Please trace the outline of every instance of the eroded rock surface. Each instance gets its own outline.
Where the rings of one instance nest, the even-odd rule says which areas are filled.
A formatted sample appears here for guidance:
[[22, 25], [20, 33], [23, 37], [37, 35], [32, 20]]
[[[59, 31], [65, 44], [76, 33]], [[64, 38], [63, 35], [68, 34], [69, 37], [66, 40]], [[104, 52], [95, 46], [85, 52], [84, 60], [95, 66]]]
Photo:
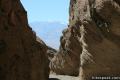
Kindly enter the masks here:
[[41, 42], [38, 42], [36, 39], [36, 35], [29, 26], [27, 20], [27, 13], [20, 2], [20, 0], [0, 0], [0, 80], [47, 80], [48, 78], [49, 72], [47, 54], [47, 49], [45, 45]]
[[[63, 35], [60, 40], [61, 43], [59, 51], [57, 53], [52, 59], [50, 63], [50, 69], [57, 74], [61, 74], [68, 75], [77, 76], [79, 74], [80, 60], [80, 53], [82, 52], [82, 48], [79, 41], [78, 42], [77, 35], [78, 33], [80, 37], [80, 35], [79, 32], [76, 27], [69, 27], [69, 28], [64, 30], [63, 33]], [[80, 23], [76, 24], [77, 25]]]
[[59, 74], [67, 74], [72, 75], [78, 71], [78, 67], [80, 67], [80, 71], [79, 76], [80, 74], [80, 80], [91, 80], [91, 77], [94, 76], [119, 76], [120, 74], [120, 28], [120, 1], [118, 0], [71, 0], [70, 3], [70, 11], [69, 24], [68, 29], [67, 29], [63, 32], [63, 36], [61, 39], [61, 44], [60, 49], [57, 55], [53, 58], [51, 64], [50, 62], [51, 68], [52, 70]]

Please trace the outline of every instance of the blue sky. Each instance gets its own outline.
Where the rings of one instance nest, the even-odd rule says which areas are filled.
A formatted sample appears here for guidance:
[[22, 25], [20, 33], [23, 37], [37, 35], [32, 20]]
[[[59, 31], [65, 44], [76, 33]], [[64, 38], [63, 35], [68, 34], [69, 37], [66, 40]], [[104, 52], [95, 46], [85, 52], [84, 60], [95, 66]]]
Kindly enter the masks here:
[[[25, 9], [27, 10], [28, 18], [29, 23], [32, 28], [36, 33], [36, 35], [40, 37], [47, 45], [52, 47], [56, 49], [58, 49], [60, 44], [60, 37], [62, 34], [62, 30], [66, 28], [67, 26], [69, 15], [69, 1], [71, 0], [21, 0], [22, 3]], [[46, 22], [45, 23], [45, 24], [42, 23]]]
[[53, 21], [64, 23], [68, 23], [69, 9], [69, 0], [21, 0], [21, 1], [23, 5], [27, 11], [29, 23], [37, 21], [42, 21], [55, 22]]

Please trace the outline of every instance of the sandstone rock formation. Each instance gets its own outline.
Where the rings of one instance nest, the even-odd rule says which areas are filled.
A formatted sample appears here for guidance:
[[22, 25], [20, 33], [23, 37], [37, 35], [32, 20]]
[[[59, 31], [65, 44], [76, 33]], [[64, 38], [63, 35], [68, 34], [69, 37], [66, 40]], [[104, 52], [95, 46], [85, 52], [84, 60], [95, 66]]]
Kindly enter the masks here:
[[54, 56], [57, 55], [57, 50], [56, 50], [51, 47], [47, 46], [47, 51], [48, 59], [51, 61]]
[[36, 39], [36, 35], [29, 26], [27, 20], [27, 13], [20, 2], [20, 0], [0, 0], [0, 80], [47, 80], [49, 75], [48, 61], [47, 56], [47, 48], [42, 42], [38, 42]]
[[92, 76], [116, 76], [120, 75], [120, 29], [120, 1], [118, 0], [71, 0], [70, 3], [70, 11], [69, 24], [68, 29], [67, 29], [63, 32], [63, 36], [61, 39], [61, 46], [59, 51], [57, 55], [53, 58], [51, 63], [50, 64], [50, 68], [54, 71], [59, 74], [65, 74], [72, 75], [78, 71], [78, 67], [80, 67], [80, 71], [79, 76], [80, 74], [80, 80], [91, 80]]
[[76, 35], [79, 34], [76, 27], [69, 27], [69, 28], [64, 30], [63, 33], [63, 37], [62, 35], [60, 42], [61, 40], [61, 45], [59, 50], [56, 55], [55, 54], [50, 63], [50, 69], [57, 74], [61, 74], [68, 75], [77, 76], [79, 74], [80, 60], [80, 54], [82, 50], [82, 47], [81, 47]]
[[57, 51], [58, 50], [53, 49], [52, 47], [48, 46], [37, 36], [37, 39], [36, 40], [46, 46], [47, 51], [45, 52], [47, 52], [47, 56], [49, 60], [50, 62], [52, 58], [56, 55]]
[[[80, 25], [81, 35], [80, 41], [82, 45], [82, 47], [81, 61], [80, 76], [81, 80], [90, 80], [92, 76], [119, 76], [120, 74], [120, 53], [120, 22], [120, 6], [119, 1], [115, 0], [92, 0], [94, 1], [88, 0], [77, 0], [79, 1], [75, 4], [79, 4], [78, 6], [82, 9], [79, 9], [81, 12], [79, 16], [79, 20], [83, 23]], [[83, 6], [84, 8], [82, 8], [81, 4], [85, 4]], [[84, 12], [85, 7], [86, 9]]]

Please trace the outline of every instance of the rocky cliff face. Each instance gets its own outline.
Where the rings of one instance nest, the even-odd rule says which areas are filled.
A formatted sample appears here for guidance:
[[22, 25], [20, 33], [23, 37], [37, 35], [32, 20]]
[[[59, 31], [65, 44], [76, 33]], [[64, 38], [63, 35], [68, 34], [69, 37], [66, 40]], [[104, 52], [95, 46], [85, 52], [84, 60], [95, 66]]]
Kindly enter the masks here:
[[76, 38], [78, 37], [74, 36], [78, 33], [72, 28], [69, 28], [63, 31], [63, 36], [61, 38], [61, 45], [59, 50], [56, 55], [55, 54], [50, 63], [50, 67], [52, 71], [58, 74], [72, 75], [77, 76], [79, 73], [80, 57], [80, 54], [82, 50], [80, 49], [82, 49], [80, 45], [79, 46], [79, 42]]
[[119, 24], [120, 18], [120, 1], [118, 0], [71, 0], [70, 3], [70, 11], [69, 24], [68, 29], [65, 30], [61, 39], [61, 46], [58, 54], [53, 58], [51, 64], [50, 62], [51, 68], [51, 69], [60, 74], [70, 74], [70, 75], [77, 72], [78, 71], [78, 67], [80, 67], [79, 75], [81, 80], [91, 80], [91, 77], [94, 76], [115, 76], [120, 75], [119, 73], [120, 71], [120, 61], [120, 35], [120, 22]]
[[41, 42], [38, 42], [36, 39], [36, 35], [29, 26], [27, 20], [27, 13], [20, 2], [20, 0], [0, 0], [0, 80], [47, 80], [48, 78], [49, 72], [47, 55], [46, 53], [47, 49], [45, 45]]

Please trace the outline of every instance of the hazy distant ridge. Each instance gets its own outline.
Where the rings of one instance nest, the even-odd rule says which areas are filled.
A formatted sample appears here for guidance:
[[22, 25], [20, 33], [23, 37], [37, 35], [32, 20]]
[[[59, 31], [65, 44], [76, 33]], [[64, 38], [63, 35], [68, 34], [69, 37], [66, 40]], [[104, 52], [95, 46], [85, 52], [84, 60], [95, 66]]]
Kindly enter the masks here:
[[47, 45], [57, 49], [59, 48], [60, 41], [59, 43], [60, 36], [62, 35], [62, 30], [66, 28], [66, 24], [63, 24], [59, 22], [34, 22], [30, 23], [30, 25], [35, 32], [36, 32], [37, 36], [39, 36]]

